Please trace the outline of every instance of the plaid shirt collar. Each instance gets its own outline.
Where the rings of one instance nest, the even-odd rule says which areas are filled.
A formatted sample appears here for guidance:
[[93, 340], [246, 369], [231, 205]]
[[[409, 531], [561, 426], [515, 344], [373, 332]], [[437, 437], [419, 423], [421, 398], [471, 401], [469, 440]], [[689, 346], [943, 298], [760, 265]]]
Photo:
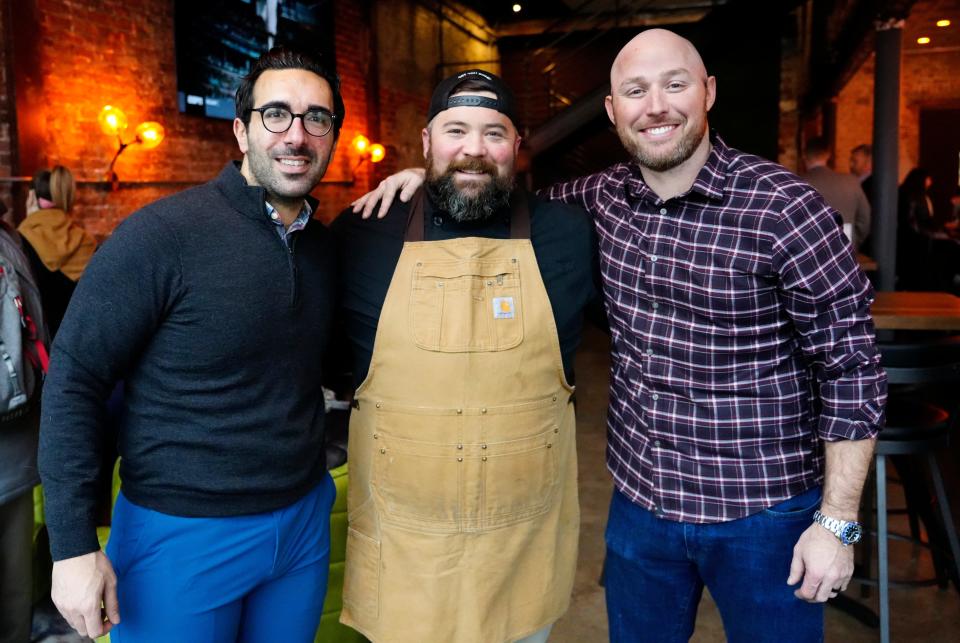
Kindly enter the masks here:
[[302, 207], [297, 217], [286, 229], [276, 209], [269, 202], [265, 202], [266, 210], [267, 219], [276, 226], [278, 234], [285, 243], [289, 243], [289, 240], [292, 234], [305, 228], [312, 216], [313, 210], [309, 202], [305, 199]]
[[[673, 198], [688, 198], [691, 193], [699, 194], [713, 201], [721, 201], [724, 197], [724, 192], [727, 182], [726, 170], [732, 158], [732, 151], [712, 129], [710, 133], [711, 150], [706, 162], [699, 172], [690, 190]], [[625, 188], [628, 195], [639, 201], [648, 201], [658, 204], [663, 201], [649, 187], [643, 178], [640, 166], [635, 161], [631, 161], [627, 166], [629, 174], [625, 182]]]

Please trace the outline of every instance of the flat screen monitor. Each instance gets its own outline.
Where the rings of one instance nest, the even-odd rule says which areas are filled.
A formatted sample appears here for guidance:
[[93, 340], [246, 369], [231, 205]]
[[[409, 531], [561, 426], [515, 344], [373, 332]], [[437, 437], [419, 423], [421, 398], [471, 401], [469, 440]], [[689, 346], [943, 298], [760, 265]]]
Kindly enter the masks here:
[[221, 119], [233, 119], [235, 115], [234, 96], [241, 81], [261, 54], [276, 46], [285, 46], [317, 56], [328, 68], [335, 69], [333, 0], [174, 0], [178, 103], [180, 112]]

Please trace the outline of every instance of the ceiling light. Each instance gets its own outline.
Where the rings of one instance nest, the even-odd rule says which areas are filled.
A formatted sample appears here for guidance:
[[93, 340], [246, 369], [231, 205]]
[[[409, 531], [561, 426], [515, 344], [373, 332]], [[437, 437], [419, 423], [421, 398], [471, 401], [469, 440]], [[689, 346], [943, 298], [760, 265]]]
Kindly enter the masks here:
[[924, 36], [917, 39], [917, 43], [922, 45], [929, 44], [932, 40], [928, 37]]
[[512, 5], [512, 9], [514, 13], [518, 13], [522, 10], [522, 6], [518, 3], [516, 3]]
[[946, 27], [950, 26], [951, 22], [949, 19], [941, 19], [936, 22], [936, 26], [939, 27]]

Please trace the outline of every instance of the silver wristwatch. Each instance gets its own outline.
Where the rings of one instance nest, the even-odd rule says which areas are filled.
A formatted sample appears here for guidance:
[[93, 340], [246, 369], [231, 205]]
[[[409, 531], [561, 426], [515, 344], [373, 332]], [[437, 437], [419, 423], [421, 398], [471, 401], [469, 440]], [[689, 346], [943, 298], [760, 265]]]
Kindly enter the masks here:
[[861, 540], [862, 534], [862, 527], [860, 523], [833, 518], [826, 516], [818, 510], [813, 514], [813, 521], [825, 528], [836, 536], [844, 546], [855, 544]]

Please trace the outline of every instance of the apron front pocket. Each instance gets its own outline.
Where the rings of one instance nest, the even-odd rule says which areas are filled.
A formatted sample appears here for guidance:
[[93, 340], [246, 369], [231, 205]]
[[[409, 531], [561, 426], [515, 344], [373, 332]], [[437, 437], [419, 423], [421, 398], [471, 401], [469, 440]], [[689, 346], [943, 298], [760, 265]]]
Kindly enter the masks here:
[[410, 303], [410, 325], [416, 345], [427, 350], [443, 352], [474, 352], [506, 350], [518, 346], [523, 338], [523, 316], [519, 270], [516, 260], [484, 260], [469, 259], [461, 261], [419, 262], [414, 272]]
[[461, 410], [404, 408], [384, 403], [377, 411], [376, 444], [371, 485], [383, 509], [381, 516], [384, 521], [408, 528], [438, 533], [451, 533], [492, 529], [521, 522], [546, 512], [551, 508], [558, 487], [560, 447], [559, 416], [567, 399], [551, 396], [542, 400], [500, 407], [466, 408]]
[[346, 550], [346, 563], [344, 573], [343, 602], [360, 616], [379, 618], [380, 572], [381, 547], [379, 542], [350, 527], [348, 531]]

